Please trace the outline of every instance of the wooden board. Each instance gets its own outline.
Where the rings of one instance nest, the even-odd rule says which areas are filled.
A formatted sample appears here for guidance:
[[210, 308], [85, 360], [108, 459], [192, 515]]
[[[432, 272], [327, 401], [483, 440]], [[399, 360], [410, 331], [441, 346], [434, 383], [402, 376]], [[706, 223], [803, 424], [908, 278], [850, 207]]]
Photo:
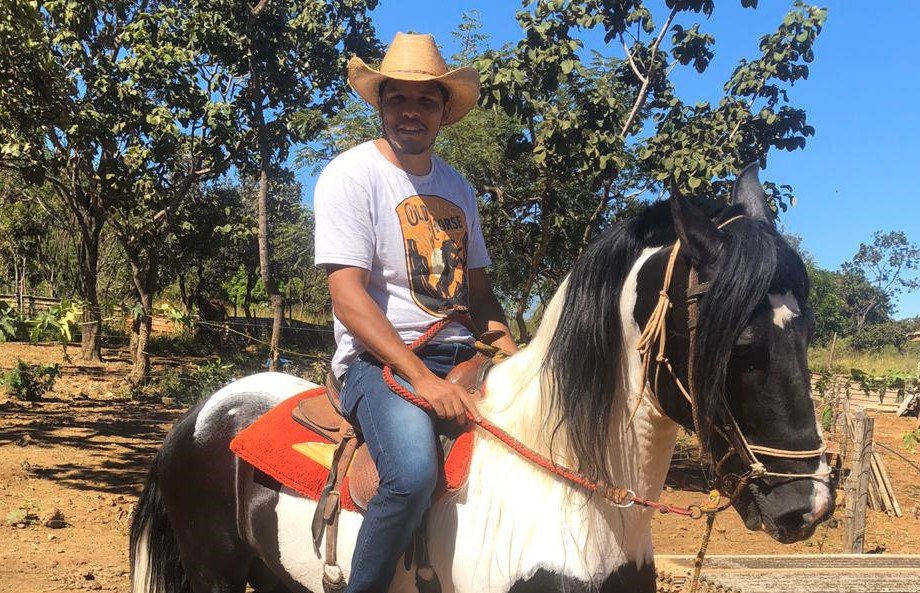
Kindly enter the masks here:
[[[913, 593], [920, 591], [920, 555], [866, 555], [837, 554], [833, 555], [707, 556], [702, 572], [703, 591], [732, 591], [740, 593]], [[695, 556], [678, 556], [662, 555], [655, 558], [657, 572], [667, 574], [672, 582], [686, 584], [692, 571]]]

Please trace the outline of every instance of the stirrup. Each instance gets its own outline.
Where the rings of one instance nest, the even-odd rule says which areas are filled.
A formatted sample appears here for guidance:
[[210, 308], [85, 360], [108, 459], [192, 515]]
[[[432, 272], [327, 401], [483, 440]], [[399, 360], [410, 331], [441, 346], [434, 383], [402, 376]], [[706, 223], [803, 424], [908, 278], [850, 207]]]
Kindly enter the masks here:
[[336, 564], [328, 564], [324, 566], [322, 581], [323, 589], [324, 593], [343, 593], [347, 587], [347, 583], [342, 572], [340, 567]]

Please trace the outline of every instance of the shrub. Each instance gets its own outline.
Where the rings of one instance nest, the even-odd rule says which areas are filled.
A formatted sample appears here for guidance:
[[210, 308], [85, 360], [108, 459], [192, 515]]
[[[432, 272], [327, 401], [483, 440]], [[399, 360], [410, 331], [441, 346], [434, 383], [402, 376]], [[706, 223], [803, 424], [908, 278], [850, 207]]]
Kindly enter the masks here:
[[187, 331], [183, 331], [173, 334], [154, 334], [150, 336], [147, 350], [153, 355], [158, 356], [200, 356], [211, 352], [210, 348], [197, 339], [193, 332]]
[[27, 336], [26, 320], [20, 313], [5, 302], [0, 301], [0, 343], [11, 341], [24, 341]]
[[193, 370], [184, 370], [168, 369], [163, 372], [142, 389], [141, 395], [150, 398], [167, 398], [168, 403], [177, 407], [189, 407], [194, 405], [204, 398], [210, 395], [234, 378], [234, 365], [217, 358], [199, 365]]
[[39, 401], [43, 394], [51, 390], [57, 378], [60, 374], [60, 364], [28, 364], [18, 358], [16, 366], [3, 374], [2, 382], [10, 396], [23, 401]]
[[902, 320], [871, 324], [865, 325], [862, 330], [853, 336], [851, 344], [855, 349], [863, 351], [878, 351], [888, 347], [893, 347], [902, 353], [909, 340], [908, 335], [920, 329], [920, 322], [915, 318]]

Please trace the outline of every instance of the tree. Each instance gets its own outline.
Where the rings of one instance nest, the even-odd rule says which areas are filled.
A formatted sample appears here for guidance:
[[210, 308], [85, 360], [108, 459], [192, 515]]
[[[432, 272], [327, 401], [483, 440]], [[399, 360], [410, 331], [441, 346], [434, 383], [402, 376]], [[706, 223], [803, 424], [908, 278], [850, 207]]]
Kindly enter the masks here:
[[[483, 106], [498, 108], [521, 123], [520, 132], [509, 144], [511, 156], [530, 158], [533, 167], [532, 186], [517, 204], [502, 200], [500, 215], [528, 229], [524, 279], [515, 298], [518, 329], [524, 335], [523, 313], [531, 307], [532, 289], [570, 267], [571, 261], [553, 261], [549, 253], [578, 254], [594, 234], [634, 207], [639, 196], [661, 191], [664, 180], [689, 197], [727, 196], [731, 176], [753, 160], [765, 161], [769, 148], [799, 149], [814, 130], [805, 123], [805, 112], [787, 105], [787, 86], [807, 76], [814, 42], [823, 25], [825, 11], [798, 3], [773, 34], [761, 38], [761, 57], [741, 62], [725, 86], [726, 95], [716, 107], [703, 102], [689, 107], [678, 98], [669, 73], [681, 66], [704, 71], [713, 55], [714, 37], [701, 31], [700, 23], [687, 27], [672, 24], [680, 13], [712, 14], [712, 0], [667, 1], [668, 11], [658, 27], [650, 9], [640, 0], [562, 2], [542, 0], [517, 16], [525, 37], [514, 46], [487, 53], [476, 63], [483, 75]], [[581, 32], [600, 28], [607, 43], [615, 41], [623, 48], [622, 58], [595, 56], [590, 63], [583, 59]], [[791, 198], [791, 188], [766, 184], [778, 210]], [[485, 202], [497, 201], [497, 192], [486, 192]]]
[[[0, 167], [19, 173], [24, 180], [39, 186], [49, 181], [67, 209], [60, 216], [73, 215], [80, 235], [79, 268], [81, 296], [85, 302], [81, 358], [88, 360], [101, 360], [101, 319], [97, 291], [99, 240], [105, 220], [102, 196], [112, 181], [104, 176], [113, 144], [100, 142], [101, 137], [112, 138], [110, 123], [92, 104], [96, 81], [113, 61], [109, 56], [117, 55], [119, 24], [133, 19], [137, 3], [125, 1], [100, 3], [99, 9], [77, 3], [57, 2], [3, 2], [0, 23], [0, 43], [5, 49], [0, 56], [0, 71], [6, 80], [29, 81], [25, 84], [6, 84], [0, 92], [0, 127], [3, 137], [0, 147]], [[93, 53], [105, 47], [103, 63], [94, 63]]]
[[860, 333], [872, 313], [884, 313], [885, 318], [892, 308], [891, 301], [902, 292], [920, 289], [920, 279], [912, 271], [920, 269], [920, 249], [908, 240], [903, 231], [891, 231], [887, 233], [878, 231], [873, 234], [873, 241], [871, 245], [862, 243], [851, 261], [843, 263], [841, 273], [848, 278], [847, 285], [854, 323], [854, 333]]
[[841, 283], [842, 279], [838, 273], [818, 268], [813, 262], [806, 262], [811, 288], [809, 299], [815, 318], [815, 332], [814, 341], [819, 344], [825, 344], [833, 339], [834, 333], [842, 336], [848, 332], [848, 327], [846, 310], [847, 304], [841, 290]]
[[376, 40], [366, 12], [376, 6], [376, 0], [352, 0], [330, 3], [303, 0], [282, 2], [261, 0], [254, 5], [242, 0], [188, 0], [192, 31], [228, 86], [234, 89], [232, 103], [239, 127], [251, 131], [255, 140], [235, 161], [244, 176], [253, 175], [258, 178], [258, 217], [259, 255], [262, 283], [272, 303], [273, 325], [271, 344], [271, 369], [276, 369], [283, 316], [283, 300], [276, 276], [272, 273], [269, 213], [271, 208], [269, 190], [271, 180], [277, 177], [287, 159], [290, 146], [313, 139], [324, 126], [324, 121], [341, 107], [346, 91], [343, 75], [347, 53], [372, 54], [376, 52]]
[[19, 189], [10, 185], [10, 179], [4, 177], [0, 182], [0, 259], [3, 263], [0, 272], [8, 280], [13, 292], [17, 295], [18, 307], [22, 310], [23, 296], [38, 279], [38, 264], [41, 260], [42, 245], [48, 233], [48, 219], [44, 217], [38, 205], [31, 201], [20, 199], [18, 195]]

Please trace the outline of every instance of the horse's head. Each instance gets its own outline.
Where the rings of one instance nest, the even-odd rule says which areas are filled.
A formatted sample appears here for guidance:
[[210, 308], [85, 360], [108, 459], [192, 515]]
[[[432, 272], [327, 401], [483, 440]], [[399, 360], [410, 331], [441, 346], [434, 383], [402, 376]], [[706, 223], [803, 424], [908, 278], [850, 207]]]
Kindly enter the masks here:
[[[679, 245], [670, 286], [665, 286], [671, 305], [666, 320], [665, 360], [656, 362], [657, 345], [652, 350], [648, 376], [663, 411], [680, 424], [697, 432], [705, 451], [710, 453], [721, 490], [734, 498], [734, 505], [749, 529], [763, 529], [784, 544], [809, 537], [834, 508], [833, 496], [810, 389], [807, 348], [815, 323], [807, 301], [808, 280], [802, 260], [777, 232], [754, 165], [741, 173], [733, 189], [734, 206], [715, 223], [684, 198], [672, 197], [671, 209]], [[672, 248], [657, 253], [639, 272], [636, 320], [649, 319], [673, 252]], [[675, 378], [671, 377], [664, 362], [669, 362]]]

